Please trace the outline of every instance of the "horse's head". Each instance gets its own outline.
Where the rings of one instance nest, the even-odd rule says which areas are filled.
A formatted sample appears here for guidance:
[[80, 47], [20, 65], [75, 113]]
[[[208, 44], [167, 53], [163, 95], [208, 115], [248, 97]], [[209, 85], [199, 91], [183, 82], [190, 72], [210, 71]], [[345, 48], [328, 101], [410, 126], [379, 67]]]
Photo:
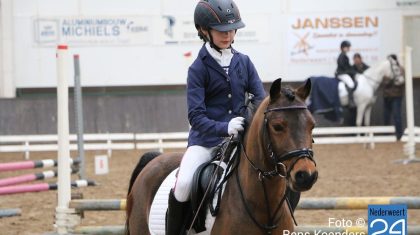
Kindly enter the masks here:
[[288, 186], [295, 191], [304, 191], [309, 190], [316, 181], [318, 176], [315, 162], [313, 158], [312, 145], [312, 131], [315, 125], [315, 122], [304, 101], [310, 93], [311, 87], [311, 83], [309, 79], [301, 86], [297, 89], [285, 88], [281, 88], [281, 79], [277, 79], [272, 85], [270, 89], [270, 96], [266, 102], [266, 108], [264, 114], [264, 121], [263, 128], [266, 133], [266, 143], [268, 147], [269, 154], [274, 162], [279, 168], [283, 168], [284, 174], [287, 178]]
[[393, 54], [392, 54], [387, 57], [388, 58], [381, 63], [380, 62], [379, 69], [379, 77], [385, 79], [386, 82], [392, 81], [394, 84], [398, 85], [403, 84], [404, 80], [404, 75], [398, 60], [397, 56]]
[[395, 54], [392, 54], [387, 57], [387, 58], [390, 64], [389, 68], [388, 73], [386, 76], [386, 77], [391, 78], [394, 82], [394, 84], [398, 85], [403, 84], [404, 80], [404, 75], [397, 57]]

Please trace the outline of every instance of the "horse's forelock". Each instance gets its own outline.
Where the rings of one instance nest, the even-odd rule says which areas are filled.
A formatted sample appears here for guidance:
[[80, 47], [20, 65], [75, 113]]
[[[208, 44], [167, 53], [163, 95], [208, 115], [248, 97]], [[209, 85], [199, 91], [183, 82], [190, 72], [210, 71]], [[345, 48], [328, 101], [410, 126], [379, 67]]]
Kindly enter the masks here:
[[288, 86], [281, 88], [280, 95], [276, 100], [272, 100], [269, 96], [264, 99], [258, 106], [257, 108], [253, 109], [252, 116], [252, 117], [249, 122], [251, 124], [254, 120], [255, 119], [260, 119], [262, 122], [264, 118], [264, 114], [265, 110], [267, 110], [269, 105], [273, 104], [278, 103], [278, 105], [286, 105], [281, 102], [279, 103], [277, 102], [281, 99], [284, 100], [283, 97], [287, 97], [288, 104], [289, 106], [291, 102], [304, 102], [302, 103], [306, 102], [300, 98], [296, 93], [296, 90]]
[[[294, 101], [306, 103], [305, 102], [305, 100], [304, 100], [297, 94], [297, 90], [291, 87], [288, 86], [282, 87], [280, 92], [280, 96], [276, 97], [276, 99], [275, 100], [271, 100], [271, 98], [269, 98], [266, 106], [265, 107], [266, 109], [268, 105], [275, 104], [277, 103], [279, 105], [291, 105], [291, 102], [296, 102]], [[282, 102], [278, 103], [279, 100], [283, 101], [287, 100], [288, 102], [289, 103], [285, 104]], [[284, 97], [287, 99], [282, 99]], [[261, 111], [264, 112], [264, 111], [265, 110]]]
[[295, 91], [290, 88], [291, 87], [287, 87], [281, 90], [283, 91], [281, 93], [290, 101], [294, 101], [295, 99]]

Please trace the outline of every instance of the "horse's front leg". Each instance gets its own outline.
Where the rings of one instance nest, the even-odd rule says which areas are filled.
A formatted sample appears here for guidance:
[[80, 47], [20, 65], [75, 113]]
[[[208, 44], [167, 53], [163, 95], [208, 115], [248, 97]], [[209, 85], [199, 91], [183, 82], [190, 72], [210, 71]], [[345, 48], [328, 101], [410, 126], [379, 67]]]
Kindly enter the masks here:
[[[364, 118], [367, 107], [367, 103], [359, 103], [357, 106], [357, 111], [356, 122], [356, 126], [358, 127], [362, 126], [363, 122], [363, 118]], [[359, 133], [357, 133], [357, 138], [360, 139], [361, 134]], [[366, 149], [366, 145], [364, 145], [365, 147]]]
[[[364, 120], [365, 126], [370, 126], [371, 117], [372, 105], [368, 105], [366, 108], [364, 115]], [[372, 149], [376, 148], [375, 147], [375, 143], [372, 139], [369, 144], [369, 148]], [[373, 137], [373, 133], [371, 131], [369, 134], [369, 138], [374, 138]]]
[[356, 125], [356, 126], [360, 127], [361, 125], [362, 127], [363, 119], [367, 106], [367, 104], [365, 103], [360, 103], [362, 104], [358, 104], [357, 107]]

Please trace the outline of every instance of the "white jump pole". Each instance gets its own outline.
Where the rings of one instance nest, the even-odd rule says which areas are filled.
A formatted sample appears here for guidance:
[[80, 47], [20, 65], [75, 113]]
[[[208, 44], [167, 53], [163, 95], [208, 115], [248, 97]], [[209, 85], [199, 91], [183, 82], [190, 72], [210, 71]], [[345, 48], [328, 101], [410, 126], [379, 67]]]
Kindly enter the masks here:
[[69, 137], [69, 116], [68, 97], [69, 69], [69, 54], [67, 45], [58, 45], [56, 54], [57, 60], [57, 111], [58, 151], [58, 201], [56, 209], [56, 219], [55, 223], [57, 234], [68, 234], [71, 226], [70, 218], [69, 214], [74, 213], [73, 210], [69, 209], [69, 203], [71, 199], [71, 177], [70, 160]]
[[406, 45], [404, 55], [405, 53], [405, 77], [406, 111], [407, 124], [408, 134], [408, 140], [405, 146], [405, 153], [408, 157], [408, 159], [403, 159], [399, 161], [405, 164], [412, 162], [420, 162], [420, 159], [416, 158], [415, 153], [416, 149], [415, 134], [414, 112], [413, 89], [412, 63], [411, 52], [412, 48]]

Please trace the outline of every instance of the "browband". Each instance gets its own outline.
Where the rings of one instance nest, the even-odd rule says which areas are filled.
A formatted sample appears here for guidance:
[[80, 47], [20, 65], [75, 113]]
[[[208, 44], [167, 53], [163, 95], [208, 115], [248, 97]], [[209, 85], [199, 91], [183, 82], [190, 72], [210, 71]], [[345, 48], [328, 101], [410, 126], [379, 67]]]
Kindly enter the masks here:
[[307, 106], [301, 105], [297, 106], [293, 106], [281, 107], [276, 108], [268, 109], [263, 113], [266, 114], [270, 112], [283, 111], [287, 110], [300, 109], [307, 109]]

